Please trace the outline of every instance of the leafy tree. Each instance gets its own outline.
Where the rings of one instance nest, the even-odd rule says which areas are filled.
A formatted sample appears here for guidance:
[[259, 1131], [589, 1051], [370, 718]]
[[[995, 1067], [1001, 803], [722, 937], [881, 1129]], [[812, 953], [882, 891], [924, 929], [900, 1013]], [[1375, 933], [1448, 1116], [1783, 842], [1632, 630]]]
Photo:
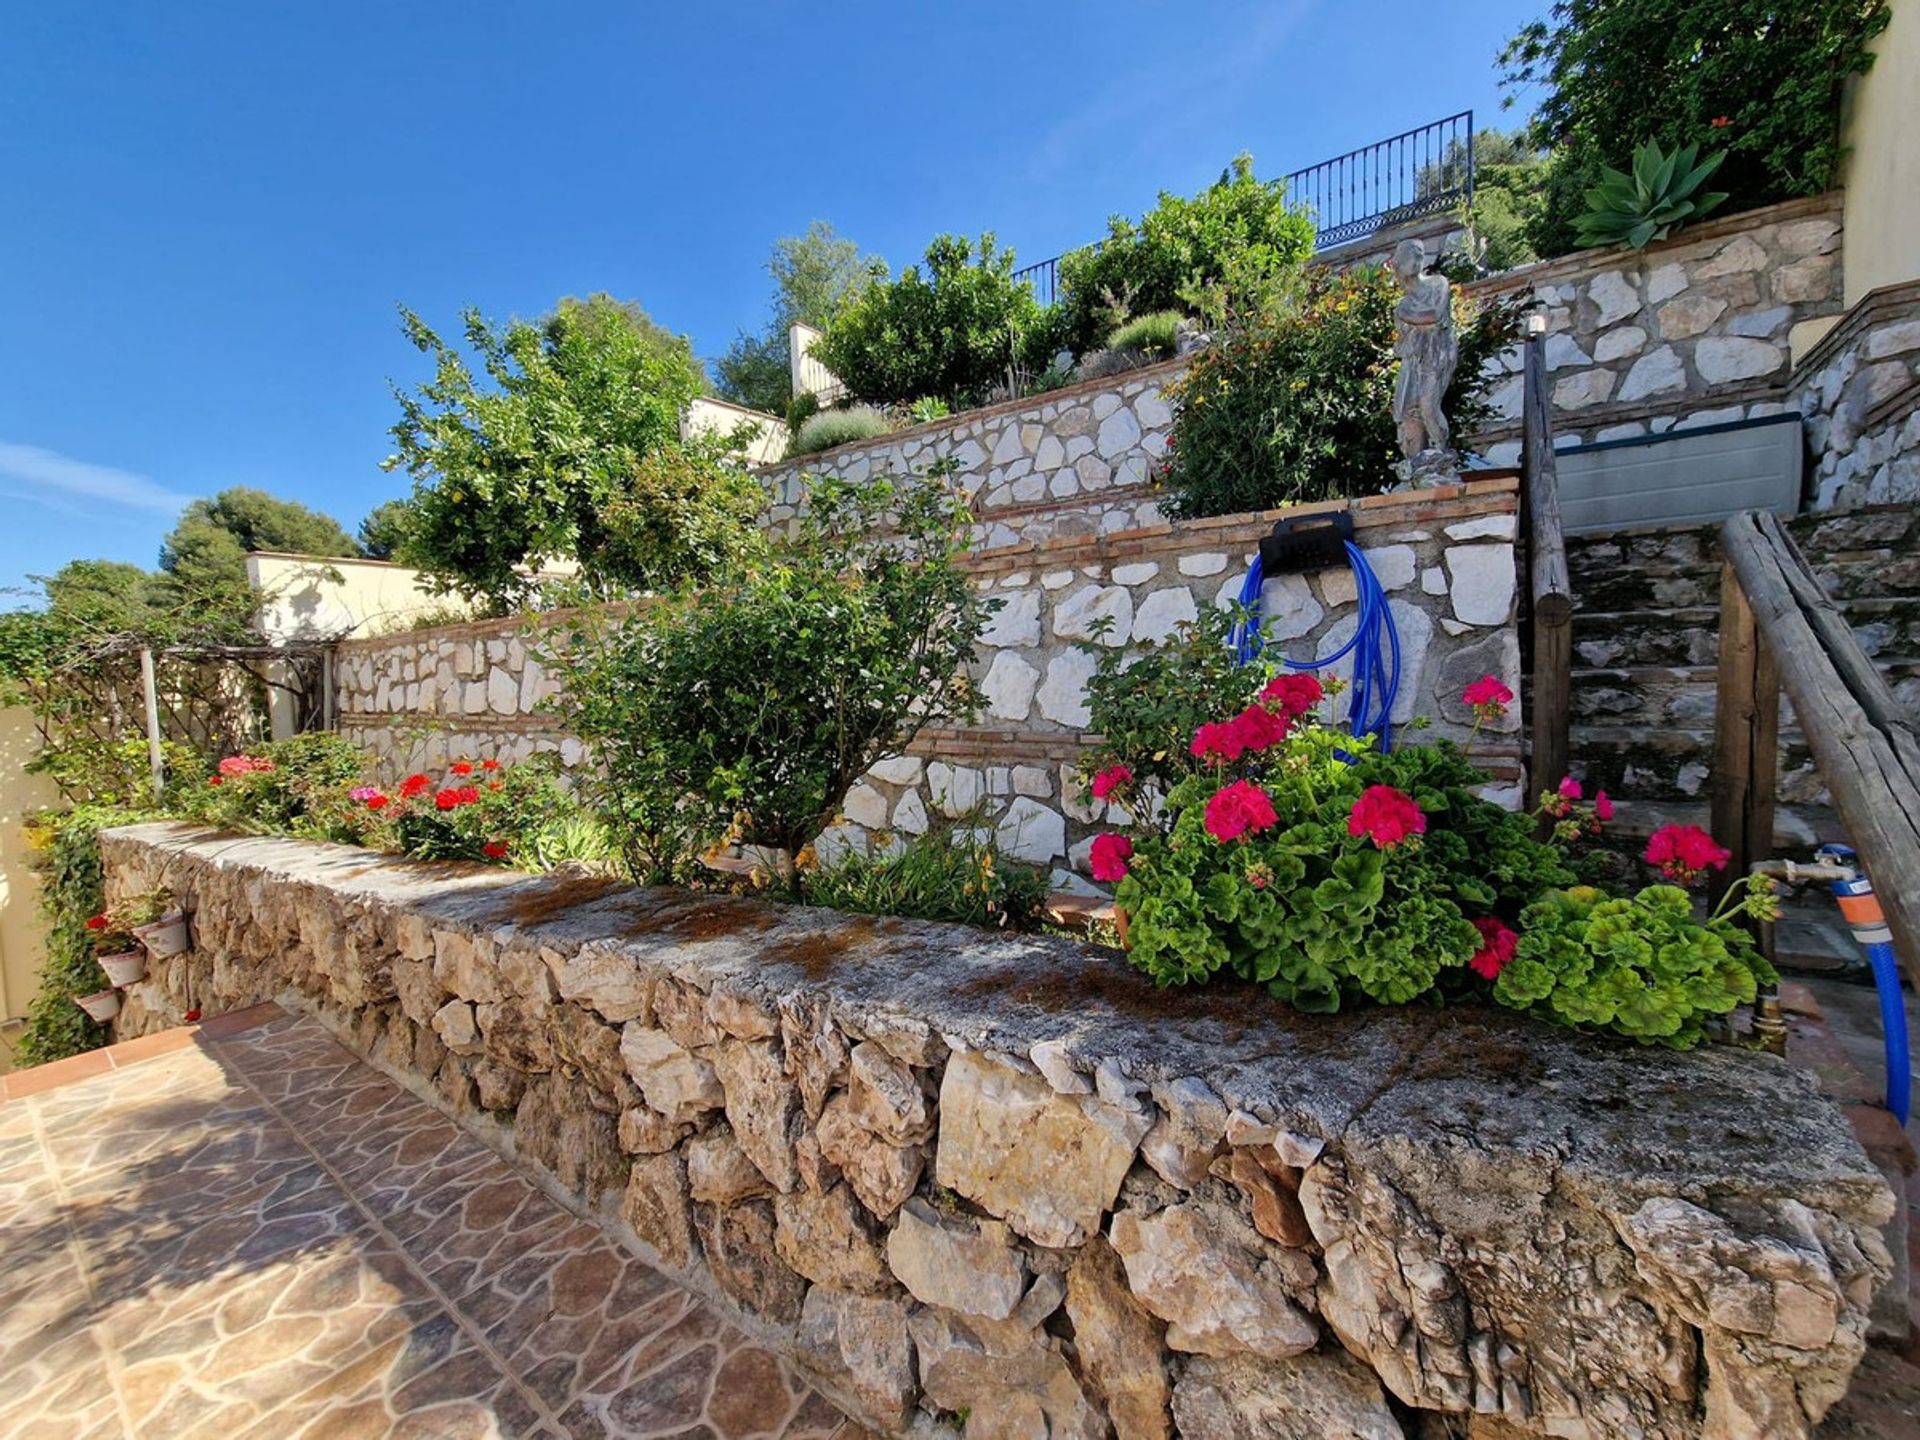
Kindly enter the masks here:
[[824, 329], [845, 301], [860, 294], [870, 282], [875, 257], [862, 257], [855, 241], [837, 234], [831, 224], [816, 219], [803, 235], [777, 238], [767, 265], [775, 286], [771, 317], [765, 330], [757, 335], [742, 332], [715, 365], [720, 393], [737, 404], [783, 416], [791, 395], [790, 328], [795, 322]]
[[361, 522], [358, 532], [359, 546], [368, 558], [391, 561], [398, 559], [407, 541], [413, 506], [407, 498], [396, 498], [384, 502], [372, 510]]
[[875, 265], [872, 284], [841, 307], [812, 351], [860, 400], [885, 404], [909, 402], [931, 396], [959, 405], [977, 403], [1004, 382], [1023, 352], [1023, 339], [1039, 329], [1041, 314], [1030, 285], [1012, 280], [1015, 252], [1000, 249], [989, 232], [976, 243], [961, 236], [939, 235], [925, 251], [925, 271], [911, 265], [896, 279], [888, 279], [884, 266]]
[[464, 339], [477, 358], [477, 369], [411, 311], [402, 310], [404, 333], [434, 363], [435, 377], [413, 393], [395, 387], [403, 416], [392, 429], [398, 447], [385, 468], [405, 468], [415, 481], [405, 554], [439, 586], [500, 614], [535, 597], [540, 566], [575, 559], [588, 597], [667, 588], [683, 579], [702, 577], [753, 543], [750, 524], [763, 498], [751, 478], [720, 460], [724, 443], [681, 445], [678, 421], [706, 380], [685, 339], [660, 330], [635, 306], [599, 295], [565, 300], [541, 322], [494, 324], [472, 309], [464, 315]]
[[231, 487], [210, 498], [192, 501], [163, 542], [159, 557], [161, 570], [185, 582], [222, 581], [245, 583], [244, 556], [251, 551], [277, 551], [322, 557], [352, 557], [360, 554], [360, 547], [335, 520], [300, 503], [248, 487]]
[[1714, 180], [1730, 194], [1729, 208], [1740, 209], [1825, 190], [1837, 181], [1841, 159], [1840, 106], [1845, 83], [1873, 63], [1869, 45], [1890, 21], [1887, 0], [1806, 0], [1788, 5], [1774, 0], [1556, 0], [1548, 18], [1526, 26], [1498, 57], [1510, 92], [1545, 86], [1535, 121], [1555, 152], [1545, 208], [1534, 243], [1541, 254], [1560, 254], [1574, 246], [1573, 226], [1604, 164], [1623, 169], [1635, 146], [1652, 139], [1668, 151], [1692, 144], [1731, 152]]
[[1191, 199], [1161, 192], [1156, 206], [1136, 224], [1118, 215], [1109, 220], [1109, 235], [1098, 245], [1069, 253], [1060, 261], [1060, 335], [1077, 356], [1101, 346], [1117, 325], [1134, 316], [1173, 309], [1194, 310], [1193, 294], [1224, 281], [1232, 268], [1255, 256], [1272, 271], [1298, 271], [1314, 253], [1315, 226], [1307, 212], [1287, 207], [1283, 180], [1262, 182], [1254, 176], [1251, 155], [1237, 155], [1218, 181]]

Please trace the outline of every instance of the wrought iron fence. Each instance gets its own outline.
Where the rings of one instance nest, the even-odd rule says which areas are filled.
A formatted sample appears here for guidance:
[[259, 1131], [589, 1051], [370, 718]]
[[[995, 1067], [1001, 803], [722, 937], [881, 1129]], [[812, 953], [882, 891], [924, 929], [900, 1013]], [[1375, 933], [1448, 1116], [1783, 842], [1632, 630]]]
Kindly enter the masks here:
[[[1294, 172], [1285, 177], [1288, 202], [1308, 207], [1317, 225], [1316, 249], [1327, 249], [1415, 219], [1447, 212], [1471, 200], [1474, 179], [1473, 110], [1467, 110]], [[1014, 272], [1013, 279], [1031, 281], [1038, 302], [1046, 306], [1057, 299], [1059, 255]], [[1098, 249], [1099, 241], [1083, 249]]]

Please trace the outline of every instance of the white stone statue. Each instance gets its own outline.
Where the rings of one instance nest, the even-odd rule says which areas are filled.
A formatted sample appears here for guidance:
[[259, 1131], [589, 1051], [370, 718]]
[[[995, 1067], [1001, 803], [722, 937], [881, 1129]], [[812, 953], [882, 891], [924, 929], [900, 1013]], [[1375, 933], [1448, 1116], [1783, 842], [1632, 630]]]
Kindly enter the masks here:
[[1450, 445], [1450, 429], [1442, 405], [1459, 360], [1459, 343], [1452, 310], [1451, 284], [1443, 275], [1426, 273], [1427, 253], [1420, 239], [1408, 239], [1395, 248], [1390, 265], [1403, 293], [1395, 309], [1396, 334], [1395, 351], [1400, 363], [1392, 410], [1404, 459], [1398, 472], [1417, 486], [1442, 483], [1458, 473], [1458, 457]]

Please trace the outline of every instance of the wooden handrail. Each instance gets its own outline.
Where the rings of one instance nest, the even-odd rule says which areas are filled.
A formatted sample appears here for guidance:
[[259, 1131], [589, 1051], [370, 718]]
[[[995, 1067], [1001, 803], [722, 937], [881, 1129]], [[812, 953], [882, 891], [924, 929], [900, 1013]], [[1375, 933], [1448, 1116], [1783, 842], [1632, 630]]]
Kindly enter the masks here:
[[1568, 773], [1571, 687], [1573, 598], [1566, 555], [1544, 356], [1544, 337], [1530, 334], [1524, 345], [1523, 400], [1522, 506], [1529, 553], [1529, 618], [1532, 660], [1530, 789], [1535, 793], [1558, 784]]
[[1920, 985], [1920, 737], [1834, 602], [1828, 597], [1778, 518], [1764, 512], [1744, 512], [1723, 524], [1723, 604], [1713, 799], [1715, 837], [1734, 854], [1725, 879], [1738, 879], [1753, 861], [1770, 855], [1779, 689], [1785, 689], [1847, 836], [1875, 885], [1902, 964]]

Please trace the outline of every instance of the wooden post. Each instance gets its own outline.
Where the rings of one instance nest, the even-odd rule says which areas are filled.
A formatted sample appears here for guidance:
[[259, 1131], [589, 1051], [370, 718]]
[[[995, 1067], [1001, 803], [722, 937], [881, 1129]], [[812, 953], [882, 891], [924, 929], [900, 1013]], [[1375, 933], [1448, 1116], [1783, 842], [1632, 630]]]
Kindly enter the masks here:
[[165, 785], [165, 766], [159, 715], [155, 667], [151, 648], [143, 647], [140, 652], [140, 658], [145, 716], [153, 797], [156, 803], [163, 799]]
[[[1723, 565], [1716, 705], [1716, 731], [1711, 794], [1711, 827], [1715, 837], [1733, 856], [1715, 884], [1716, 900], [1744, 879], [1753, 863], [1772, 857], [1776, 800], [1780, 683], [1778, 667], [1759, 632], [1753, 610], [1731, 565]], [[1771, 928], [1767, 926], [1762, 938], [1771, 940]]]
[[1832, 599], [1828, 597], [1775, 516], [1748, 511], [1727, 520], [1722, 533], [1723, 550], [1794, 711], [1846, 833], [1874, 884], [1908, 976], [1920, 982], [1920, 737]]

